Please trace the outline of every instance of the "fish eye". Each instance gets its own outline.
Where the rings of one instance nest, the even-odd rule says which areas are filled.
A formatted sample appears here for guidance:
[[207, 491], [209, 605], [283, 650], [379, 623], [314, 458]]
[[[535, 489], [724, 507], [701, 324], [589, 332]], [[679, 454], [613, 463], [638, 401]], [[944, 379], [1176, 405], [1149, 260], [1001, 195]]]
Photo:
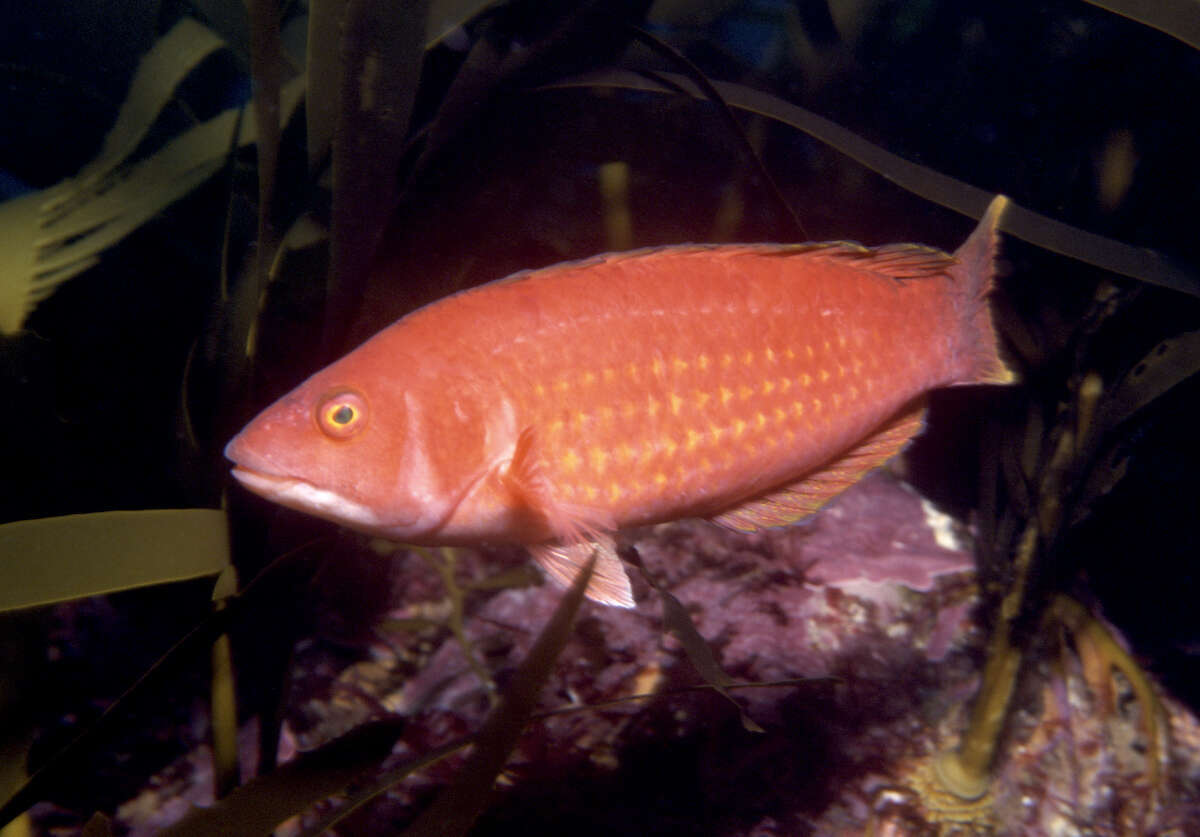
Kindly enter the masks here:
[[325, 397], [318, 405], [315, 416], [320, 429], [327, 435], [335, 439], [345, 439], [354, 435], [364, 427], [367, 419], [367, 406], [365, 400], [355, 392], [341, 391]]

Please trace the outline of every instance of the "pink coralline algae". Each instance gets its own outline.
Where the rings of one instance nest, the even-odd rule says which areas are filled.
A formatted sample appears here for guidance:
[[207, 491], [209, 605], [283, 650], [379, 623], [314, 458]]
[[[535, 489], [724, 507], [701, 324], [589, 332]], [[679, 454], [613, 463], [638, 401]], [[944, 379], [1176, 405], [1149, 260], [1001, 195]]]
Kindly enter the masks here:
[[[494, 803], [472, 831], [473, 835], [840, 835], [874, 833], [1119, 834], [1135, 814], [1140, 824], [1169, 826], [1195, 812], [1200, 758], [1192, 748], [1172, 750], [1178, 780], [1148, 809], [1129, 758], [1118, 752], [1137, 736], [1116, 734], [1114, 725], [1136, 729], [1136, 716], [1099, 726], [1088, 721], [1078, 663], [1040, 666], [1017, 699], [1017, 716], [996, 781], [993, 809], [968, 815], [922, 809], [907, 767], [956, 742], [977, 684], [985, 637], [972, 618], [977, 601], [971, 553], [956, 546], [926, 502], [886, 473], [872, 474], [805, 524], [746, 536], [699, 521], [682, 521], [633, 532], [624, 548], [634, 549], [657, 584], [679, 599], [725, 672], [740, 683], [786, 683], [729, 690], [738, 707], [704, 685], [675, 637], [664, 631], [661, 598], [635, 570], [636, 610], [587, 605], [542, 697], [544, 709], [557, 711], [530, 723], [502, 776]], [[406, 597], [379, 628], [363, 659], [329, 681], [320, 642], [308, 642], [296, 655], [300, 671], [286, 725], [300, 750], [314, 747], [351, 726], [392, 713], [407, 717], [407, 732], [389, 764], [417, 756], [480, 727], [494, 696], [527, 653], [563, 593], [545, 585], [466, 595], [463, 626], [475, 662], [448, 628], [411, 629], [414, 622], [446, 620], [447, 599]], [[398, 785], [337, 831], [341, 836], [396, 834], [453, 778], [460, 762], [451, 759]], [[518, 551], [456, 551], [457, 576], [464, 584], [523, 564]], [[433, 591], [429, 562], [410, 552], [396, 554], [394, 589]], [[1172, 727], [1194, 742], [1196, 724], [1185, 709], [1167, 700]], [[1050, 706], [1036, 683], [1059, 684], [1044, 694], [1073, 694], [1070, 707]], [[1103, 795], [1083, 786], [1096, 778], [1110, 783]], [[745, 730], [738, 708], [766, 731]]]

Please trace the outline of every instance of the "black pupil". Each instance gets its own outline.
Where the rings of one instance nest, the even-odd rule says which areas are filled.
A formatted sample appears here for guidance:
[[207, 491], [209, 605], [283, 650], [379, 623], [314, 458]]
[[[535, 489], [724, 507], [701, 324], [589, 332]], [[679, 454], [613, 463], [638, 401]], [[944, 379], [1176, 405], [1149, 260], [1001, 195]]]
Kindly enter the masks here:
[[340, 425], [348, 424], [354, 418], [354, 409], [347, 405], [342, 405], [331, 416], [333, 422]]

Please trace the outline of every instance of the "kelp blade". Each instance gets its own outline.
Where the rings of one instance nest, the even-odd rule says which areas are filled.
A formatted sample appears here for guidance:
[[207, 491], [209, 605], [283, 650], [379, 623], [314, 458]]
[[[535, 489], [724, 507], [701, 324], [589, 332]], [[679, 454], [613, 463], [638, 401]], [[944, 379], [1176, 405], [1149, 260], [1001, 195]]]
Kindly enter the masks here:
[[37, 519], [0, 525], [0, 612], [152, 585], [218, 575], [230, 562], [226, 512], [213, 509], [175, 509], [169, 510], [117, 511]]

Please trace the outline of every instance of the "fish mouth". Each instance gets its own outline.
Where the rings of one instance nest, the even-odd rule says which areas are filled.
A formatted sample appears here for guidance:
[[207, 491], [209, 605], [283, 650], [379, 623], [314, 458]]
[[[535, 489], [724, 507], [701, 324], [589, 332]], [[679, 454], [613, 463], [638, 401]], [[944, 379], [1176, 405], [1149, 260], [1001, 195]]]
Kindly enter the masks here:
[[307, 485], [314, 489], [316, 488], [302, 479], [271, 474], [251, 469], [243, 466], [238, 465], [231, 468], [231, 474], [246, 488], [269, 499], [274, 499], [278, 496], [286, 496], [298, 486]]
[[408, 522], [401, 520], [384, 520], [371, 508], [330, 490], [321, 488], [300, 478], [268, 473], [236, 465], [230, 473], [249, 490], [281, 505], [358, 529], [383, 533], [406, 526]]

